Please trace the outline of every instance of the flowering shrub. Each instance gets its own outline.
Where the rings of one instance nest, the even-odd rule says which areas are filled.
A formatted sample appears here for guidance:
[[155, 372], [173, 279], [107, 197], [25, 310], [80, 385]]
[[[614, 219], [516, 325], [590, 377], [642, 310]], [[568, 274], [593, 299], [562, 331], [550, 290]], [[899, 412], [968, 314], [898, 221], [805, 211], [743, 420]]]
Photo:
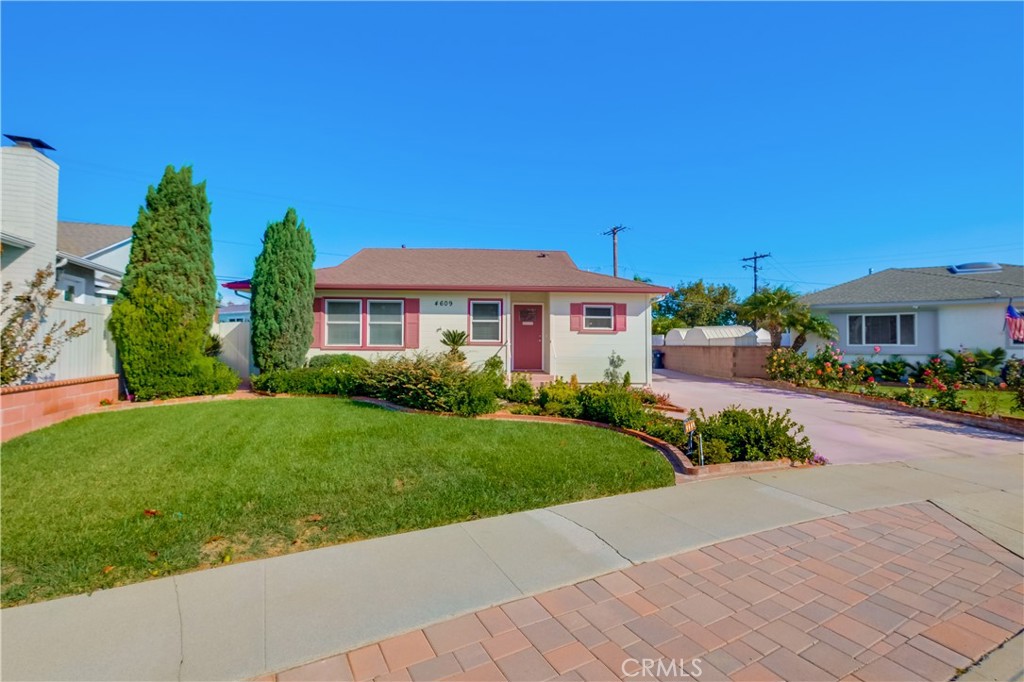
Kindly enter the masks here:
[[1014, 402], [1013, 409], [1017, 411], [1024, 411], [1024, 361], [1012, 357], [1006, 364], [1004, 370], [1005, 386], [1014, 391]]
[[831, 342], [823, 346], [819, 346], [815, 356], [810, 362], [813, 369], [813, 379], [823, 386], [830, 388], [843, 388], [851, 385], [860, 379], [855, 367], [851, 363], [845, 362], [843, 352], [835, 343]]
[[803, 387], [811, 380], [812, 372], [810, 360], [804, 352], [794, 352], [788, 348], [780, 348], [772, 351], [767, 358], [765, 366], [766, 372], [770, 379], [789, 382]]

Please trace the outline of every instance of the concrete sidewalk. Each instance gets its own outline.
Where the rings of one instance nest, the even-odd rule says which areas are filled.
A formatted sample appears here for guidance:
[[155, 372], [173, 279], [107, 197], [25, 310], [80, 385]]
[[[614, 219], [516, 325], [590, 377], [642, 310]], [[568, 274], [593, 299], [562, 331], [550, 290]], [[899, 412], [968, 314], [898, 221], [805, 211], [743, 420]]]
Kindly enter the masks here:
[[975, 458], [967, 457], [884, 464], [803, 469], [708, 481], [537, 510], [197, 572], [95, 593], [1, 611], [3, 675], [7, 679], [239, 679], [296, 666], [457, 616], [657, 559], [765, 530], [853, 511], [932, 500], [1020, 556], [1024, 551], [1024, 458], [1020, 454]]

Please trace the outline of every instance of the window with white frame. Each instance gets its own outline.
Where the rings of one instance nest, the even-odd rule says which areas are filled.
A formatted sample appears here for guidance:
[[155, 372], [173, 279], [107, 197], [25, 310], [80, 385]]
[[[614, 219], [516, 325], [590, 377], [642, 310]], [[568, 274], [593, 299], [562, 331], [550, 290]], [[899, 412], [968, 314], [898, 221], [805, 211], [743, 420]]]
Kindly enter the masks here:
[[848, 315], [848, 344], [853, 345], [916, 345], [916, 313], [901, 313], [899, 314], [860, 315]]
[[368, 346], [392, 346], [399, 347], [403, 345], [404, 302], [400, 300], [369, 300], [367, 304], [368, 326]]
[[362, 327], [361, 323], [362, 309], [362, 304], [360, 300], [327, 300], [325, 314], [326, 322], [326, 344], [330, 346], [362, 346]]
[[470, 301], [470, 342], [501, 342], [501, 301]]
[[614, 330], [614, 309], [612, 305], [584, 305], [584, 329], [602, 330], [606, 330], [610, 331]]

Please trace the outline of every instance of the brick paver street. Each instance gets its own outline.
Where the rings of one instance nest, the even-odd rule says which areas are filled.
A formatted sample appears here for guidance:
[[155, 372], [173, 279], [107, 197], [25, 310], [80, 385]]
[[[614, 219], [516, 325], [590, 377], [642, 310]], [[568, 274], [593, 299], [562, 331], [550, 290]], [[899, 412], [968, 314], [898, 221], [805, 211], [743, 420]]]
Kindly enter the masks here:
[[576, 680], [659, 679], [823, 681], [845, 679], [871, 681], [947, 680], [1024, 628], [1024, 584], [1021, 559], [928, 502], [841, 515], [768, 531], [720, 543], [453, 619], [266, 678], [280, 682], [299, 680]]

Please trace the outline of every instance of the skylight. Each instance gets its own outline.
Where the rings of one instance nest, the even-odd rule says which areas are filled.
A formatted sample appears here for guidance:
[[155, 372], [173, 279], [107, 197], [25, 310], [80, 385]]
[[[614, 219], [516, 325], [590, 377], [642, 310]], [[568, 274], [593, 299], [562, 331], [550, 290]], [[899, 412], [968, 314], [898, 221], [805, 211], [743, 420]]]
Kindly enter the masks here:
[[998, 263], [988, 262], [974, 262], [947, 267], [951, 274], [974, 274], [998, 272], [1002, 271], [1002, 267]]

